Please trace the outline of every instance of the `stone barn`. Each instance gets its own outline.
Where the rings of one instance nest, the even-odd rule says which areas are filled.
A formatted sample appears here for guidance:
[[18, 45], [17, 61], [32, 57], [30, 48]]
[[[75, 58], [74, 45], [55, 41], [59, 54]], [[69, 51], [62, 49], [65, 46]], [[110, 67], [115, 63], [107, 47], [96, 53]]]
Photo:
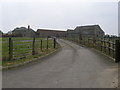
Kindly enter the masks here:
[[90, 25], [86, 26], [77, 26], [74, 30], [75, 34], [79, 34], [80, 35], [83, 37], [104, 37], [105, 33], [104, 32], [100, 27], [99, 25]]
[[60, 37], [65, 35], [65, 31], [55, 30], [42, 29], [38, 29], [36, 33], [38, 37]]

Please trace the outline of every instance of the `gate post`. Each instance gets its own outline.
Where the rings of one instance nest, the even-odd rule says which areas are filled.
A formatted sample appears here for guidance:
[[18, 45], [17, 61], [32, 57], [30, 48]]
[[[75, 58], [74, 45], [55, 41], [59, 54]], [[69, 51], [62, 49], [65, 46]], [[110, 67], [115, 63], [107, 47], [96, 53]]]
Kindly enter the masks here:
[[9, 39], [9, 60], [12, 60], [13, 58], [13, 42], [11, 36]]
[[35, 37], [33, 37], [32, 48], [32, 55], [35, 55]]

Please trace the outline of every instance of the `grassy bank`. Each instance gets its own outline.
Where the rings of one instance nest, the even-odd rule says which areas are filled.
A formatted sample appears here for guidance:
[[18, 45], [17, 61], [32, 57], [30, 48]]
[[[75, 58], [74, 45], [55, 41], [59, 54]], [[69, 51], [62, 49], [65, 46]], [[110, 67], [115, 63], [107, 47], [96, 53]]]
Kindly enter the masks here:
[[[16, 37], [18, 38], [12, 38], [13, 44], [13, 56], [12, 60], [9, 60], [9, 38], [2, 38], [2, 66], [11, 66], [17, 64], [23, 63], [27, 61], [29, 61], [36, 58], [43, 56], [50, 53], [51, 52], [57, 49], [58, 48], [58, 44], [56, 44], [56, 48], [54, 48], [53, 43], [53, 39], [51, 38], [48, 39], [48, 50], [47, 47], [47, 39], [45, 38], [35, 38], [35, 43], [34, 47], [35, 53], [36, 54], [32, 55], [33, 45], [33, 38], [22, 38]], [[41, 48], [41, 39], [42, 41], [42, 51]]]

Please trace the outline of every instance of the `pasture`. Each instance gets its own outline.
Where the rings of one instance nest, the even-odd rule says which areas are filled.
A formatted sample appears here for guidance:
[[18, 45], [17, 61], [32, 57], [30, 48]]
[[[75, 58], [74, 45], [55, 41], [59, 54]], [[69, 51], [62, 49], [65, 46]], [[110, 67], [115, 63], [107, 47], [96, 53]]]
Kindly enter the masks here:
[[[10, 51], [11, 45], [10, 47], [9, 43], [10, 45], [9, 40], [9, 38], [5, 38], [7, 37], [3, 38], [2, 39], [2, 65], [5, 66], [11, 66], [11, 65], [20, 63], [31, 60], [32, 59], [40, 57], [49, 53], [58, 48], [58, 44], [56, 44], [56, 48], [54, 48], [54, 42], [53, 38], [48, 38], [48, 41], [47, 38], [35, 38], [35, 41], [34, 38], [30, 38], [16, 37], [11, 38], [12, 40], [12, 51]], [[12, 53], [12, 58], [10, 61], [10, 52]], [[33, 43], [33, 39], [34, 41], [34, 46]], [[33, 53], [33, 49], [34, 51], [34, 56]]]

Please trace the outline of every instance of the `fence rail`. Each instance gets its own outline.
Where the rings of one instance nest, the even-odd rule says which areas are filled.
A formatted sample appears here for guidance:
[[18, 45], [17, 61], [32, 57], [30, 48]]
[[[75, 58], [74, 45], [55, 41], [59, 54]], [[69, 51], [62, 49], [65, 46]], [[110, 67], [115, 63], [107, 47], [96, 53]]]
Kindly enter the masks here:
[[3, 40], [3, 52], [4, 52], [2, 56], [3, 58], [3, 60], [10, 60], [8, 61], [22, 59], [27, 57], [28, 56], [32, 56], [36, 55], [40, 54], [39, 55], [43, 52], [46, 52], [53, 48], [53, 49], [57, 47], [55, 46], [59, 45], [55, 42], [57, 40], [54, 38], [34, 38], [36, 37], [27, 39], [22, 38], [24, 39], [15, 38], [9, 37], [11, 38], [7, 38], [4, 42]]
[[73, 36], [66, 37], [68, 36], [62, 38], [65, 39], [78, 43], [76, 44], [79, 44], [84, 45], [89, 47], [94, 48], [109, 56], [114, 59], [115, 62], [119, 62], [120, 60], [120, 38], [114, 38], [116, 39], [112, 38], [113, 39], [109, 38], [91, 38], [87, 37]]

